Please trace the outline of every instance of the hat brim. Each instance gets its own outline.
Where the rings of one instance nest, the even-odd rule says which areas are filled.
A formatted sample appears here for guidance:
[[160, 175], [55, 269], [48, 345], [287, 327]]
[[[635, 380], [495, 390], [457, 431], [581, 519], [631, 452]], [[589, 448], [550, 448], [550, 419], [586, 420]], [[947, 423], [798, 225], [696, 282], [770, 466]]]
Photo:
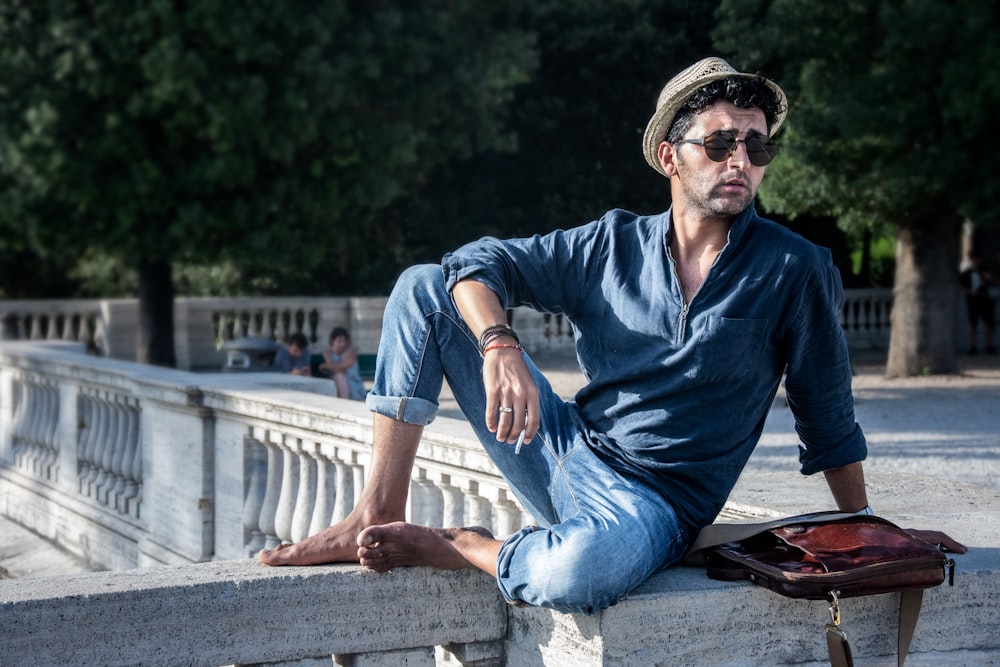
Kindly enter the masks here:
[[[736, 77], [756, 79], [759, 75], [730, 71], [724, 71], [703, 76], [677, 90], [669, 102], [659, 107], [649, 121], [643, 137], [643, 149], [645, 158], [648, 164], [664, 176], [668, 176], [659, 160], [658, 153], [660, 144], [664, 141], [678, 111], [699, 89], [715, 81]], [[774, 136], [783, 123], [787, 112], [787, 100], [781, 88], [769, 79], [763, 79], [776, 95], [779, 105], [779, 112], [769, 131], [769, 136]]]

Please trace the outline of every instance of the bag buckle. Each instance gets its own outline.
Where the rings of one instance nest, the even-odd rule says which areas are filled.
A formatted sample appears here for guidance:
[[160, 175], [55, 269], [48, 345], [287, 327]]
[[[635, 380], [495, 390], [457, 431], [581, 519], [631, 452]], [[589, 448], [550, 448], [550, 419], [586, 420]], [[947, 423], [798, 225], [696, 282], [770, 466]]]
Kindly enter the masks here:
[[839, 631], [841, 622], [841, 614], [839, 604], [839, 591], [833, 590], [828, 593], [829, 606], [828, 608], [830, 615], [830, 621], [827, 625], [827, 630], [835, 630]]

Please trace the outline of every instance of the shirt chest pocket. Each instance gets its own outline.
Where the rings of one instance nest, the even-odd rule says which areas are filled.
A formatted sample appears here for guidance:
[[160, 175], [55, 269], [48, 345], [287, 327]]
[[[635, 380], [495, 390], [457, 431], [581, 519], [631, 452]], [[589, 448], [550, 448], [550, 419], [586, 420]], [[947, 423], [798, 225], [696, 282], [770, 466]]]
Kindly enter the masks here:
[[738, 319], [710, 316], [706, 319], [704, 327], [697, 330], [689, 344], [692, 348], [690, 356], [691, 362], [685, 375], [692, 380], [700, 383], [709, 382], [735, 382], [741, 380], [754, 368], [758, 365], [766, 337], [768, 321], [763, 319]]

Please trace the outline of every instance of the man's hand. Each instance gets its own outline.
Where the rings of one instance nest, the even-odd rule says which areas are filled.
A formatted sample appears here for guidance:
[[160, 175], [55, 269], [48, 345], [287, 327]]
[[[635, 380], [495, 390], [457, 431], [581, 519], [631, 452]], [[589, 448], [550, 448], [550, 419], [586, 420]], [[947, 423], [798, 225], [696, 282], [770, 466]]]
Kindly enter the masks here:
[[524, 444], [530, 443], [540, 426], [540, 406], [538, 390], [520, 351], [515, 348], [500, 348], [487, 353], [484, 360], [483, 379], [486, 396], [486, 424], [489, 430], [496, 433], [497, 441], [513, 444], [518, 440], [521, 430], [525, 431]]
[[903, 529], [912, 536], [928, 543], [936, 545], [944, 551], [962, 554], [967, 552], [967, 547], [951, 538], [942, 531], [913, 529]]
[[[500, 336], [491, 341], [500, 345], [484, 353], [483, 378], [486, 400], [485, 424], [491, 432], [496, 433], [497, 442], [516, 443], [523, 428], [525, 434], [523, 443], [530, 443], [540, 426], [540, 406], [538, 389], [519, 348], [515, 347], [516, 339], [509, 336]], [[506, 323], [506, 312], [495, 293], [488, 286], [473, 279], [467, 279], [457, 282], [452, 289], [452, 296], [460, 313], [474, 335], [479, 335], [490, 326]]]

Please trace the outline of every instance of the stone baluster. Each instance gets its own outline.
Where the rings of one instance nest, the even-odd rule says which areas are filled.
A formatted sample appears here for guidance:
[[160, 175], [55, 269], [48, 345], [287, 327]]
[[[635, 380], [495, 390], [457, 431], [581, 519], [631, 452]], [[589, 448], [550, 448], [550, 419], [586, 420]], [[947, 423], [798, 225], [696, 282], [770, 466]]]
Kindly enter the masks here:
[[253, 556], [261, 549], [265, 547], [265, 536], [260, 527], [261, 510], [264, 504], [267, 481], [267, 449], [261, 441], [261, 437], [254, 437], [262, 430], [254, 428], [252, 434], [245, 437], [244, 442], [244, 449], [246, 453], [246, 471], [248, 482], [243, 511], [244, 534], [246, 539], [245, 548], [246, 555]]
[[37, 452], [38, 444], [36, 435], [38, 426], [41, 419], [39, 397], [36, 384], [30, 380], [23, 383], [23, 418], [18, 436], [23, 443], [23, 447], [19, 463], [20, 467], [28, 474], [34, 475], [36, 471]]
[[523, 524], [522, 513], [520, 509], [509, 497], [507, 489], [498, 489], [494, 507], [495, 524], [496, 529], [495, 534], [501, 539], [514, 533], [522, 528]]
[[277, 338], [277, 340], [282, 341], [287, 340], [290, 335], [295, 331], [294, 322], [294, 314], [287, 310], [282, 310], [277, 313], [276, 318], [276, 322], [280, 328], [280, 333]]
[[141, 414], [137, 404], [131, 404], [129, 408], [129, 449], [126, 456], [123, 469], [126, 476], [126, 485], [122, 496], [120, 511], [136, 519], [140, 519], [139, 505], [141, 500], [142, 480], [142, 449], [139, 436], [140, 430], [140, 420]]
[[296, 441], [296, 450], [299, 468], [298, 487], [291, 525], [291, 541], [298, 542], [308, 537], [317, 495], [317, 470], [316, 459], [307, 450], [315, 451], [316, 444]]
[[38, 409], [37, 413], [38, 419], [34, 427], [35, 452], [34, 473], [38, 479], [48, 479], [50, 471], [48, 467], [52, 458], [53, 437], [51, 427], [58, 424], [58, 395], [47, 385], [40, 383], [35, 386], [35, 392], [37, 396]]
[[428, 478], [426, 469], [419, 467], [415, 469], [413, 478], [411, 479], [409, 500], [410, 504], [410, 523], [431, 527], [442, 527], [444, 502], [443, 495]]
[[27, 436], [31, 449], [30, 473], [39, 479], [45, 479], [45, 464], [48, 459], [48, 448], [45, 439], [47, 421], [50, 417], [52, 411], [49, 403], [51, 399], [45, 385], [34, 382], [29, 390], [31, 414], [31, 425]]
[[[360, 457], [357, 451], [351, 450], [350, 455], [351, 469], [353, 482], [352, 486], [353, 494], [353, 498], [352, 507], [358, 504], [365, 485], [365, 466]], [[365, 461], [369, 461], [366, 456]]]
[[47, 316], [46, 340], [54, 341], [59, 339], [58, 332], [60, 321], [60, 316], [54, 313]]
[[36, 418], [37, 407], [34, 395], [33, 385], [29, 380], [22, 378], [20, 385], [19, 399], [16, 409], [17, 414], [14, 434], [18, 444], [15, 460], [16, 465], [26, 473], [32, 473], [32, 467], [34, 448], [32, 431]]
[[34, 340], [40, 340], [44, 339], [44, 333], [42, 326], [43, 317], [40, 315], [35, 315], [31, 317], [31, 327], [29, 339]]
[[100, 393], [95, 393], [94, 400], [96, 409], [99, 414], [98, 425], [98, 430], [95, 436], [95, 445], [93, 450], [92, 459], [93, 464], [90, 475], [87, 480], [87, 496], [96, 500], [98, 490], [106, 475], [102, 465], [105, 452], [109, 445], [109, 435], [112, 429], [110, 409], [105, 399]]
[[336, 523], [347, 517], [355, 505], [356, 496], [355, 491], [355, 467], [351, 465], [351, 461], [353, 453], [349, 450], [344, 448], [337, 448], [336, 456], [333, 460], [335, 479], [335, 497], [333, 510], [330, 520], [331, 524]]
[[96, 431], [93, 401], [88, 394], [81, 392], [77, 398], [77, 412], [79, 426], [77, 432], [77, 487], [79, 493], [85, 494], [84, 481], [90, 473], [92, 465], [92, 452], [94, 444], [94, 435]]
[[279, 501], [282, 489], [282, 479], [283, 457], [281, 449], [272, 440], [269, 433], [265, 433], [260, 442], [266, 447], [267, 455], [267, 465], [265, 495], [262, 503], [260, 517], [258, 524], [265, 538], [265, 548], [271, 548], [277, 545], [280, 541], [277, 536], [276, 519]]
[[336, 503], [337, 490], [336, 481], [336, 465], [332, 460], [331, 451], [335, 457], [335, 447], [317, 443], [310, 449], [310, 453], [316, 460], [316, 492], [315, 503], [308, 531], [311, 536], [331, 525]]
[[128, 441], [130, 434], [130, 412], [127, 405], [127, 398], [119, 395], [115, 399], [113, 407], [118, 424], [117, 435], [111, 459], [109, 484], [106, 490], [105, 504], [110, 508], [117, 509], [118, 500], [124, 491], [126, 483], [124, 472], [124, 461], [128, 447]]
[[294, 440], [291, 436], [278, 437], [278, 444], [282, 453], [282, 477], [279, 497], [275, 515], [275, 528], [277, 537], [282, 541], [291, 541], [292, 529], [292, 520], [295, 503], [298, 493], [299, 471], [298, 458], [292, 447]]
[[129, 492], [137, 488], [136, 480], [132, 479], [132, 474], [135, 452], [138, 447], [138, 414], [127, 398], [123, 398], [120, 410], [124, 424], [122, 431], [122, 450], [116, 461], [115, 473], [118, 478], [114, 490], [114, 500], [113, 507], [120, 513], [126, 513], [125, 500]]
[[222, 311], [215, 312], [216, 322], [216, 329], [215, 336], [216, 340], [224, 342], [231, 339], [231, 334], [228, 326], [229, 318], [229, 313]]
[[479, 483], [474, 480], [467, 480], [464, 491], [466, 497], [465, 502], [468, 514], [464, 525], [481, 526], [486, 528], [492, 532], [495, 532], [492, 515], [492, 504], [488, 499], [481, 496], [479, 490]]
[[95, 320], [88, 312], [81, 312], [79, 318], [76, 341], [84, 343], [89, 347], [93, 344], [96, 332]]
[[102, 447], [100, 463], [100, 473], [96, 485], [95, 499], [101, 504], [107, 505], [107, 490], [115, 482], [112, 469], [116, 448], [120, 447], [119, 437], [122, 427], [120, 419], [120, 414], [114, 402], [114, 397], [109, 393], [106, 397], [104, 402], [108, 417], [108, 431], [105, 438], [105, 442]]
[[247, 324], [246, 336], [251, 337], [259, 337], [259, 332], [256, 320], [257, 320], [258, 312], [252, 310], [245, 313]]
[[59, 443], [56, 437], [59, 420], [59, 393], [57, 387], [43, 384], [40, 388], [45, 397], [44, 403], [45, 407], [45, 419], [41, 425], [40, 442], [41, 448], [40, 452], [42, 457], [39, 463], [39, 478], [56, 483], [58, 476]]
[[12, 381], [12, 416], [11, 426], [12, 440], [11, 463], [16, 467], [20, 468], [26, 445], [19, 435], [23, 432], [26, 419], [26, 388], [23, 379], [18, 378]]
[[451, 474], [439, 473], [434, 484], [442, 496], [442, 518], [441, 525], [445, 527], [462, 526], [466, 525], [465, 497], [461, 488], [453, 484]]

